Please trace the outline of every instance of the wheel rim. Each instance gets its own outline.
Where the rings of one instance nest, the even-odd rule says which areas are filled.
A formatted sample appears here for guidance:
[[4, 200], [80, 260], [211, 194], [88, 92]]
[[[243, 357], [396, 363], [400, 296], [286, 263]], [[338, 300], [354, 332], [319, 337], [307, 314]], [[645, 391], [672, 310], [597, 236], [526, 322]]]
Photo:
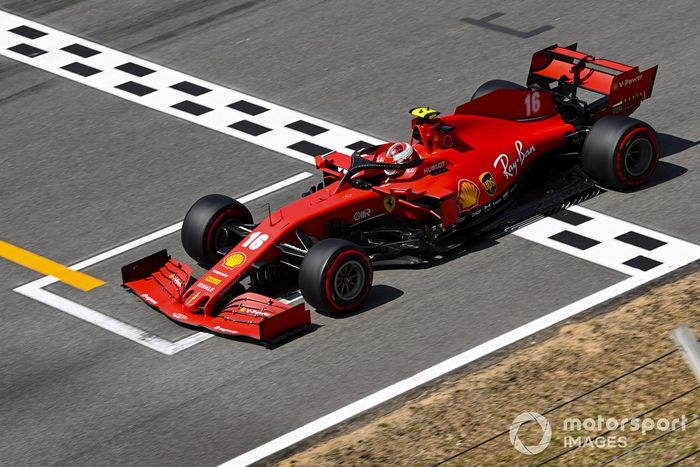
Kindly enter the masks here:
[[640, 138], [633, 141], [628, 144], [623, 155], [623, 159], [626, 172], [633, 177], [638, 177], [643, 175], [648, 170], [652, 163], [654, 150], [650, 141], [645, 138]]
[[338, 298], [343, 301], [351, 301], [355, 299], [361, 294], [365, 284], [366, 274], [362, 265], [357, 261], [352, 260], [347, 262], [341, 266], [336, 273], [334, 279], [334, 289]]
[[227, 228], [227, 227], [239, 223], [234, 220], [229, 220], [224, 222], [219, 226], [215, 232], [214, 237], [214, 250], [219, 251], [228, 247], [233, 247], [238, 243], [239, 239], [237, 236], [231, 234]]

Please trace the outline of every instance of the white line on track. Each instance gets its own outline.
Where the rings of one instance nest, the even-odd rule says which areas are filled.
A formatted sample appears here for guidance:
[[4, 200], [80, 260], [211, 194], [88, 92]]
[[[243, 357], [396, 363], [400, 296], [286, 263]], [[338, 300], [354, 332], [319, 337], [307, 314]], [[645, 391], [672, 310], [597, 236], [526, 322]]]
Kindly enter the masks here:
[[[42, 288], [59, 281], [51, 276], [45, 276], [39, 279], [14, 289], [18, 293], [45, 304], [151, 349], [167, 355], [172, 355], [188, 348], [213, 336], [213, 334], [200, 332], [186, 337], [175, 342], [165, 339], [70, 300], [48, 291]], [[182, 221], [174, 224], [73, 265], [69, 269], [78, 270], [86, 268], [158, 239], [176, 232], [182, 228]], [[303, 172], [238, 198], [239, 202], [246, 203], [285, 188], [312, 176], [310, 172]]]

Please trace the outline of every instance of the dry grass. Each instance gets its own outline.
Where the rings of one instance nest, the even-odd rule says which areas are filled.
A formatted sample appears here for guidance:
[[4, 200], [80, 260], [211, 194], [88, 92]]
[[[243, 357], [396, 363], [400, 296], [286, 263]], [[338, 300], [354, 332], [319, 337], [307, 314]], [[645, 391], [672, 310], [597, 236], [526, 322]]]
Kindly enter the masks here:
[[[475, 445], [491, 436], [508, 430], [514, 417], [523, 412], [532, 411], [542, 413], [675, 348], [669, 332], [681, 323], [687, 323], [700, 336], [700, 271], [672, 283], [661, 286], [608, 313], [583, 322], [562, 327], [556, 335], [535, 346], [516, 351], [499, 363], [485, 369], [442, 384], [415, 400], [410, 401], [398, 409], [348, 433], [333, 438], [283, 461], [283, 466], [380, 465], [430, 465]], [[564, 436], [570, 434], [578, 436], [591, 434], [563, 432], [563, 420], [568, 417], [632, 418], [698, 384], [678, 351], [669, 356], [593, 393], [546, 415], [554, 431], [550, 446], [537, 456], [526, 456], [513, 449], [507, 433], [453, 460], [449, 465], [529, 465], [541, 462], [565, 450]], [[700, 448], [700, 419], [687, 427], [641, 447], [619, 459], [615, 465], [662, 465]], [[628, 448], [585, 448], [576, 449], [548, 463], [552, 465], [595, 465], [664, 433], [659, 431], [644, 434], [627, 430], [610, 434], [627, 437]], [[700, 389], [647, 415], [654, 418], [692, 417], [700, 413]], [[537, 444], [542, 432], [531, 424], [524, 426], [519, 435], [526, 444]], [[700, 462], [700, 454], [688, 462]]]

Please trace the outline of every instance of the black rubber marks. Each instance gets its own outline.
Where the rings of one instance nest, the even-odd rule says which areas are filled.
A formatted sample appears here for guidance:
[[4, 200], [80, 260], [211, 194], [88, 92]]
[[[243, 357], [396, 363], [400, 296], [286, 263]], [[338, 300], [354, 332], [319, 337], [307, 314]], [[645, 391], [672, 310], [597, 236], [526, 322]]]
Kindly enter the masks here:
[[517, 37], [522, 39], [526, 39], [537, 35], [554, 28], [552, 25], [546, 25], [538, 27], [529, 31], [522, 31], [493, 23], [492, 20], [499, 18], [505, 15], [505, 13], [497, 12], [478, 19], [468, 18], [462, 18], [461, 21], [487, 29]]

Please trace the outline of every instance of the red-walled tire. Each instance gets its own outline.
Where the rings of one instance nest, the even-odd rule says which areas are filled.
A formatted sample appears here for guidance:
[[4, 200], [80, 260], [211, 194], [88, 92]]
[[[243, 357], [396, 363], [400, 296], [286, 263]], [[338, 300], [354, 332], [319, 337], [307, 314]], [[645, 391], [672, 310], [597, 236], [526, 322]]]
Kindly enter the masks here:
[[583, 169], [603, 186], [615, 189], [630, 189], [644, 184], [653, 174], [659, 158], [659, 147], [656, 133], [652, 127], [642, 121], [626, 116], [608, 116], [601, 119], [593, 125], [584, 142], [582, 150]]
[[184, 219], [181, 234], [182, 244], [187, 254], [204, 267], [209, 268], [218, 262], [222, 256], [216, 251], [226, 246], [237, 244], [242, 238], [230, 238], [230, 233], [221, 227], [230, 222], [236, 222], [242, 224], [253, 224], [252, 216], [248, 209], [241, 203], [227, 196], [218, 194], [211, 194], [203, 197], [193, 204]]
[[303, 296], [307, 303], [320, 311], [335, 314], [353, 311], [364, 303], [371, 288], [373, 275], [371, 262], [365, 252], [357, 245], [346, 240], [332, 238], [322, 240], [313, 246], [304, 257], [299, 273], [299, 287]]

